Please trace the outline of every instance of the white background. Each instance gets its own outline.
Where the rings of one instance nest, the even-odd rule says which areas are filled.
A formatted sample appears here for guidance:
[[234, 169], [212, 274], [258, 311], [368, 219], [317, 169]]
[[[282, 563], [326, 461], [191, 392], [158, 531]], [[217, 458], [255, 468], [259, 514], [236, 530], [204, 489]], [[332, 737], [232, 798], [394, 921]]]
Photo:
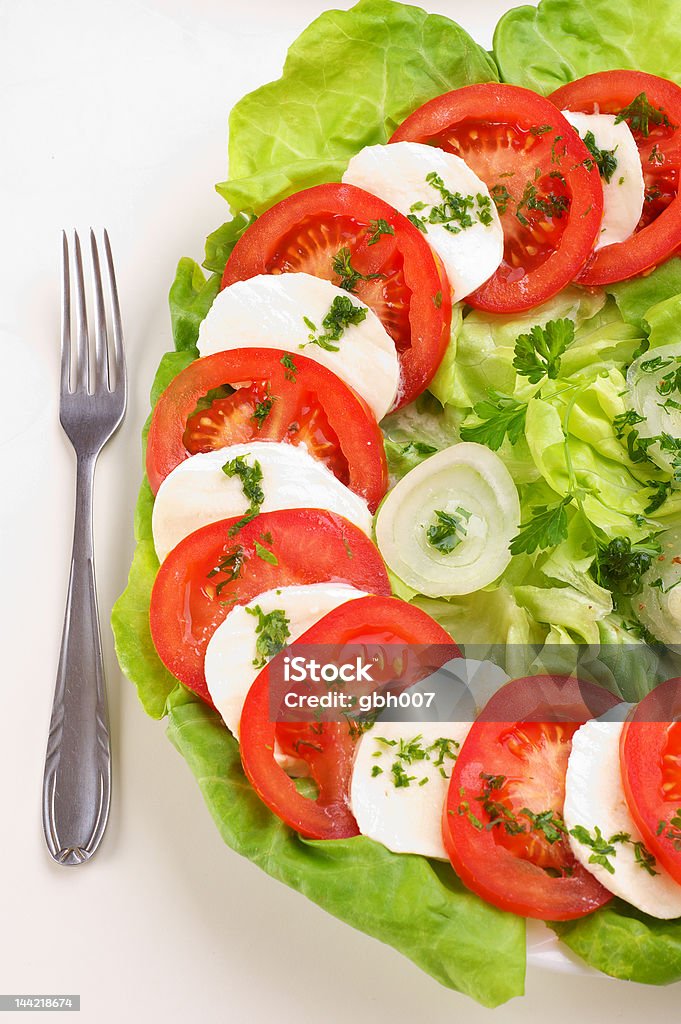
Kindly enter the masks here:
[[[107, 617], [124, 584], [132, 550], [132, 511], [141, 468], [139, 432], [147, 411], [147, 393], [160, 354], [171, 345], [166, 296], [180, 254], [201, 258], [204, 236], [226, 218], [227, 208], [211, 186], [226, 177], [227, 111], [242, 94], [279, 74], [288, 43], [327, 5], [323, 0], [0, 0], [0, 98], [3, 113], [0, 167], [0, 340], [2, 365], [0, 615], [4, 669], [0, 695], [0, 993], [81, 993], [83, 1021], [277, 1021], [378, 1022], [492, 1018], [490, 1012], [441, 987], [395, 952], [336, 921], [223, 846], [188, 769], [164, 736], [163, 726], [146, 718], [115, 662]], [[59, 230], [63, 227], [91, 225], [111, 231], [125, 321], [131, 392], [127, 421], [98, 464], [96, 507], [97, 566], [114, 751], [114, 796], [110, 825], [94, 861], [80, 868], [59, 868], [50, 861], [43, 844], [39, 810], [43, 758], [66, 588], [72, 518], [73, 456], [57, 420]], [[679, 987], [657, 990], [607, 980], [530, 970], [527, 997], [492, 1012], [504, 1023], [526, 1019], [634, 1021], [678, 1012]], [[500, 0], [429, 0], [429, 9], [450, 15], [489, 47], [494, 23], [508, 4]]]

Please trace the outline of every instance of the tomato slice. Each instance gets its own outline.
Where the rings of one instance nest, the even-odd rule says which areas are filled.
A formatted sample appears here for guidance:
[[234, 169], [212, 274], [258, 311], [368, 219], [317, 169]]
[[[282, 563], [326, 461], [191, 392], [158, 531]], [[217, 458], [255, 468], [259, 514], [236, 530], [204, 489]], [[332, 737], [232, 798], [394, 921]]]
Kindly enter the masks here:
[[575, 277], [592, 250], [601, 223], [603, 198], [599, 176], [580, 137], [549, 101], [528, 90], [511, 85], [488, 83], [468, 86], [439, 96], [416, 109], [393, 134], [390, 142], [411, 141], [433, 145], [462, 157], [488, 186], [499, 211], [505, 238], [504, 255], [501, 265], [488, 281], [466, 298], [469, 305], [495, 313], [517, 312], [532, 308], [556, 294]]
[[[287, 198], [259, 217], [240, 238], [225, 268], [221, 287], [261, 274], [304, 272], [343, 286], [373, 309], [394, 341], [401, 365], [401, 382], [395, 409], [415, 399], [430, 384], [448, 344], [451, 324], [450, 290], [446, 275], [421, 233], [394, 208], [354, 185], [324, 183]], [[350, 279], [334, 271], [334, 258], [341, 254], [350, 263]], [[382, 221], [393, 231], [376, 234], [376, 227]]]
[[[226, 350], [194, 361], [173, 379], [161, 396], [153, 412], [147, 442], [146, 469], [153, 493], [172, 470], [189, 455], [247, 441], [282, 441], [304, 445], [356, 493], [363, 497], [374, 512], [388, 487], [387, 469], [381, 431], [366, 402], [327, 368], [301, 355], [292, 356], [277, 349], [253, 349]], [[227, 384], [236, 390], [226, 398], [215, 398], [208, 408], [195, 411], [201, 398]]]
[[623, 785], [630, 810], [646, 845], [672, 877], [681, 883], [681, 720], [681, 678], [674, 678], [660, 684], [638, 705], [631, 720], [625, 724], [620, 741], [620, 757]]
[[[465, 885], [496, 906], [529, 917], [547, 920], [569, 920], [588, 914], [613, 898], [572, 855], [562, 818], [567, 764], [573, 736], [580, 724], [592, 717], [591, 709], [600, 698], [589, 691], [599, 689], [568, 677], [533, 677], [514, 680], [501, 689], [473, 725], [453, 769], [443, 816], [443, 839], [453, 867]], [[535, 722], [533, 710], [525, 721], [518, 714], [539, 707], [532, 694], [539, 686], [555, 694], [557, 704], [544, 707], [553, 720]], [[515, 708], [516, 716], [505, 722], [496, 720], [502, 707], [507, 714]]]
[[[358, 834], [358, 828], [349, 806], [348, 798], [357, 730], [344, 723], [324, 721], [317, 722], [277, 723], [270, 720], [270, 666], [266, 666], [254, 682], [245, 700], [240, 723], [240, 750], [245, 773], [263, 802], [287, 824], [308, 838], [323, 839], [345, 838]], [[295, 642], [302, 645], [389, 644], [437, 645], [442, 651], [442, 663], [459, 653], [449, 634], [423, 611], [396, 598], [377, 596], [356, 599], [333, 610]], [[303, 796], [274, 758], [275, 738], [285, 753], [305, 760], [319, 791], [315, 800]]]
[[651, 270], [671, 255], [681, 244], [681, 201], [679, 197], [679, 176], [681, 162], [681, 88], [671, 81], [639, 71], [615, 70], [592, 74], [565, 85], [548, 97], [559, 108], [578, 112], [619, 114], [643, 94], [652, 111], [643, 119], [626, 117], [640, 152], [645, 184], [645, 200], [641, 218], [634, 234], [627, 240], [604, 247], [594, 254], [576, 278], [580, 284], [598, 286], [626, 279]]
[[[296, 509], [262, 513], [240, 529], [237, 537], [230, 537], [229, 530], [238, 520], [234, 518], [210, 524], [189, 535], [174, 548], [161, 565], [152, 590], [150, 612], [151, 635], [160, 658], [174, 676], [210, 704], [203, 668], [206, 647], [211, 636], [235, 604], [244, 604], [265, 591], [281, 586], [327, 582], [345, 583], [371, 593], [390, 594], [390, 587], [385, 568], [376, 547], [363, 532], [342, 517], [328, 511], [313, 509]], [[276, 559], [276, 565], [257, 554], [256, 543], [266, 546]]]

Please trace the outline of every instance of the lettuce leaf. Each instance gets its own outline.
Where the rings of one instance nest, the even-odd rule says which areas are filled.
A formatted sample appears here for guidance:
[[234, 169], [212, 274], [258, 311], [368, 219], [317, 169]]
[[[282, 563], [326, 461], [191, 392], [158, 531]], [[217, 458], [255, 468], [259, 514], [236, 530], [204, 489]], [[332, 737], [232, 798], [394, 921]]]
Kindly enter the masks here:
[[681, 22], [678, 17], [678, 0], [631, 0], [617, 4], [610, 0], [541, 0], [537, 8], [526, 6], [517, 7], [501, 17], [494, 34], [493, 51], [503, 80], [547, 95], [568, 81], [599, 71], [624, 68], [645, 71], [681, 83], [678, 53], [681, 46]]
[[362, 0], [348, 12], [329, 10], [316, 19], [290, 47], [281, 78], [248, 94], [233, 108], [230, 118], [229, 169], [231, 179], [216, 186], [235, 211], [251, 209], [258, 213], [295, 191], [321, 183], [339, 180], [350, 158], [364, 146], [385, 143], [402, 120], [427, 99], [463, 85], [499, 79], [494, 61], [465, 31], [444, 16], [428, 14], [420, 8], [386, 0]]
[[626, 322], [644, 330], [648, 329], [647, 311], [660, 303], [675, 296], [681, 296], [681, 258], [672, 258], [648, 275], [621, 282], [608, 286], [607, 290], [614, 298], [622, 317]]
[[523, 992], [525, 961], [525, 922], [519, 917], [497, 910], [469, 891], [458, 880], [450, 866], [418, 856], [393, 854], [381, 845], [363, 836], [345, 840], [320, 841], [304, 840], [267, 809], [244, 778], [237, 744], [214, 712], [179, 686], [169, 700], [168, 735], [194, 774], [224, 842], [275, 878], [294, 888], [343, 921], [393, 946], [447, 987], [462, 991], [488, 1007], [496, 1006]]
[[555, 923], [549, 925], [569, 948], [593, 967], [616, 978], [650, 984], [662, 985], [681, 980], [681, 928], [678, 920], [659, 920], [648, 916], [615, 898], [612, 903], [591, 915], [574, 921]]

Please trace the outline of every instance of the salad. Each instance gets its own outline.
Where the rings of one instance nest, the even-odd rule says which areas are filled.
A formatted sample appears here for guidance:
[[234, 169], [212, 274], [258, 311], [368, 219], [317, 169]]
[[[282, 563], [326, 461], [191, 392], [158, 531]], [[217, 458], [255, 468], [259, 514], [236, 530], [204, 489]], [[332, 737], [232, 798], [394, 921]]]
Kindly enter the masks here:
[[[641, 0], [612, 5], [612, 0], [546, 0], [503, 16], [490, 55], [452, 21], [391, 0], [361, 0], [352, 10], [323, 14], [293, 43], [281, 78], [240, 100], [230, 117], [230, 180], [219, 185], [232, 217], [207, 238], [204, 265], [182, 258], [170, 294], [174, 349], [160, 360], [144, 435], [146, 469], [135, 516], [136, 549], [127, 587], [112, 612], [117, 655], [149, 715], [167, 718], [169, 736], [194, 773], [226, 843], [342, 919], [399, 949], [439, 981], [492, 1007], [523, 992], [526, 918], [543, 920], [575, 955], [613, 977], [661, 985], [681, 978], [681, 675], [681, 259], [681, 79], [673, 59], [679, 40]], [[270, 675], [290, 645], [373, 644], [447, 652], [440, 664], [470, 696], [469, 712], [450, 721], [274, 721], [270, 706]]]

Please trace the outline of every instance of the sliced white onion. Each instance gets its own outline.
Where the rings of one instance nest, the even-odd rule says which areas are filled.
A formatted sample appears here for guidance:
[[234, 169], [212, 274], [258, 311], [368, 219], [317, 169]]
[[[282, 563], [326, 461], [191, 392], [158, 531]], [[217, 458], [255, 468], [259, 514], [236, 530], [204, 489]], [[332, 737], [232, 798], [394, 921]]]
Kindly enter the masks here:
[[[676, 409], [672, 403], [681, 404], [681, 392], [674, 390], [667, 395], [661, 394], [658, 390], [664, 377], [678, 370], [681, 366], [681, 345], [676, 343], [649, 350], [634, 361], [628, 369], [627, 380], [632, 408], [645, 420], [635, 426], [641, 437], [654, 437], [664, 433], [676, 438], [681, 436], [681, 409]], [[648, 448], [648, 453], [655, 463], [667, 471], [671, 471], [671, 458], [656, 442]]]
[[676, 526], [659, 535], [658, 539], [661, 545], [661, 553], [644, 577], [642, 590], [636, 601], [635, 609], [640, 620], [655, 637], [664, 643], [676, 646], [681, 645], [681, 526]]
[[[463, 595], [476, 591], [496, 580], [510, 562], [509, 544], [516, 533], [520, 518], [518, 493], [510, 474], [500, 459], [485, 446], [474, 443], [458, 443], [430, 457], [403, 477], [389, 494], [379, 510], [376, 523], [376, 537], [381, 554], [394, 574], [410, 587], [425, 595], [435, 597]], [[429, 529], [439, 523], [438, 511], [464, 520], [456, 546], [449, 552], [440, 551], [429, 539]]]

